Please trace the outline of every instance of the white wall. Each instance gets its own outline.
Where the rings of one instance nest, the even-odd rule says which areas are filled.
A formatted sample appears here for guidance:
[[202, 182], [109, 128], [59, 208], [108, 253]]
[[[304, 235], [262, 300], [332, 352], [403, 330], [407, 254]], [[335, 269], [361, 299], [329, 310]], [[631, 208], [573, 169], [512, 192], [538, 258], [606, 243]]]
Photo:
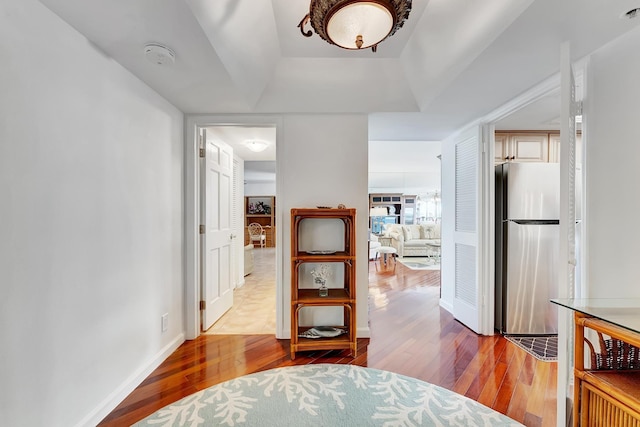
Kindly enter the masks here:
[[369, 141], [369, 171], [368, 176], [370, 193], [403, 193], [409, 195], [423, 195], [432, 194], [436, 191], [440, 192], [441, 184], [441, 163], [437, 156], [441, 154], [441, 142], [437, 141]]
[[[183, 213], [182, 114], [35, 0], [3, 0], [0, 4], [0, 94], [0, 335], [0, 417], [2, 425], [39, 426], [93, 425], [129, 392], [130, 387], [183, 341], [183, 264], [182, 259]], [[161, 314], [169, 313], [169, 330], [161, 334]]]
[[359, 337], [368, 337], [368, 268], [367, 261], [368, 207], [367, 166], [368, 160], [368, 120], [366, 115], [342, 115], [286, 115], [283, 120], [284, 130], [283, 147], [278, 153], [278, 181], [281, 186], [277, 203], [281, 209], [282, 217], [277, 219], [277, 223], [283, 225], [281, 244], [283, 256], [283, 313], [285, 329], [283, 333], [289, 338], [290, 306], [290, 287], [291, 279], [289, 258], [291, 253], [290, 208], [324, 206], [336, 206], [341, 203], [348, 207], [357, 209], [356, 231], [357, 249], [356, 273], [357, 277], [357, 320]]
[[636, 54], [640, 42], [640, 27], [635, 29], [592, 55], [588, 72], [587, 95], [585, 102], [586, 127], [585, 131], [586, 217], [588, 254], [587, 265], [587, 284], [590, 297], [640, 297], [640, 287], [637, 280], [638, 270], [640, 231], [638, 216], [640, 212], [640, 196], [638, 192], [640, 148], [640, 128], [638, 124], [638, 113], [640, 109], [640, 86], [637, 79], [640, 74], [640, 55]]
[[275, 180], [274, 182], [262, 183], [245, 183], [244, 188], [245, 196], [274, 196], [276, 193], [276, 185]]

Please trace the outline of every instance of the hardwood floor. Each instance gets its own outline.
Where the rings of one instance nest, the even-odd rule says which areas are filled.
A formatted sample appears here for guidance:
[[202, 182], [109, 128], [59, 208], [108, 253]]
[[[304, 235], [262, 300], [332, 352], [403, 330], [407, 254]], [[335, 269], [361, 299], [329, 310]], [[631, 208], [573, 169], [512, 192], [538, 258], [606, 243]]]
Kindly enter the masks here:
[[166, 405], [192, 393], [238, 376], [282, 366], [316, 363], [332, 363], [353, 364], [391, 371], [421, 379], [465, 395], [530, 427], [556, 426], [556, 363], [539, 361], [500, 336], [486, 337], [478, 336], [458, 322], [447, 312], [439, 307], [439, 271], [412, 271], [398, 262], [395, 274], [378, 274], [371, 262], [369, 303], [371, 339], [358, 339], [358, 356], [352, 359], [346, 351], [317, 351], [297, 354], [295, 361], [290, 361], [288, 340], [276, 340], [273, 335], [204, 335], [181, 346], [110, 414], [102, 421], [101, 426], [119, 426], [130, 425]]

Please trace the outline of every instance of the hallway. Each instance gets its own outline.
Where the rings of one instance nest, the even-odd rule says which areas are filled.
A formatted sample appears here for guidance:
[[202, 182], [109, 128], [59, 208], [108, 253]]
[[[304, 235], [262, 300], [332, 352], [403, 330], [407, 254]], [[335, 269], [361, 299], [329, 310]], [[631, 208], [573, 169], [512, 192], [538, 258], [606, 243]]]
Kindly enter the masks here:
[[234, 300], [232, 308], [228, 311], [210, 328], [203, 334], [212, 335], [257, 335], [264, 334], [275, 335], [276, 329], [276, 311], [275, 260], [276, 248], [272, 247], [262, 248], [257, 247], [253, 250], [254, 260], [254, 267], [252, 273], [244, 277], [246, 284], [234, 290]]

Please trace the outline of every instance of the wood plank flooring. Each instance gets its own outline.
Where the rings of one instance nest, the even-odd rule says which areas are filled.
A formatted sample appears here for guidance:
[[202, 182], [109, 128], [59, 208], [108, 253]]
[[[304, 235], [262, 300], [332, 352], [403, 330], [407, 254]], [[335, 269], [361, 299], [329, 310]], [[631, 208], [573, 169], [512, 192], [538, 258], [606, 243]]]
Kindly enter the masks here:
[[369, 303], [371, 339], [358, 339], [358, 357], [352, 359], [346, 351], [322, 351], [298, 353], [294, 362], [289, 359], [289, 340], [277, 340], [271, 335], [204, 335], [181, 346], [110, 414], [102, 421], [101, 426], [128, 426], [166, 405], [194, 392], [242, 375], [282, 366], [316, 363], [330, 363], [353, 364], [387, 370], [421, 379], [470, 397], [530, 427], [556, 426], [556, 363], [539, 361], [500, 336], [486, 337], [478, 336], [457, 321], [447, 312], [439, 307], [439, 271], [413, 271], [398, 262], [395, 274], [378, 274], [371, 262]]

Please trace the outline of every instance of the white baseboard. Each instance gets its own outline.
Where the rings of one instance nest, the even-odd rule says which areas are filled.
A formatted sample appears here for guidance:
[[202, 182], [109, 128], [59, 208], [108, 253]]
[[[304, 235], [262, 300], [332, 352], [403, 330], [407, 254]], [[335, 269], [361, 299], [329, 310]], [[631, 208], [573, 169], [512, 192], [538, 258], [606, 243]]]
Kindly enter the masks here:
[[452, 304], [442, 299], [439, 300], [439, 305], [450, 313], [453, 314], [453, 308]]
[[111, 412], [139, 385], [170, 355], [186, 340], [184, 332], [179, 335], [156, 354], [145, 366], [142, 366], [126, 380], [99, 405], [92, 411], [83, 418], [77, 425], [77, 427], [91, 426], [95, 426], [101, 421]]
[[357, 328], [356, 331], [356, 336], [358, 339], [361, 338], [370, 338], [371, 336], [369, 327], [365, 327], [363, 328]]

